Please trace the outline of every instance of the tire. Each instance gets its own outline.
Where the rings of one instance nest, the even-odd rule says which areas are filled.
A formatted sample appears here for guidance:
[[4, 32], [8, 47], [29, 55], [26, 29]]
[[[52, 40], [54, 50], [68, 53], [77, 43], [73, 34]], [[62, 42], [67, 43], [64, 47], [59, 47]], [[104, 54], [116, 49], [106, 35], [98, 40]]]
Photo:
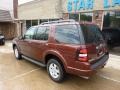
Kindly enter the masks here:
[[63, 81], [65, 74], [64, 68], [62, 66], [56, 59], [50, 59], [47, 64], [47, 71], [49, 75], [52, 80], [59, 83]]
[[19, 52], [17, 46], [15, 46], [14, 49], [14, 54], [17, 60], [21, 60], [22, 58], [22, 56]]

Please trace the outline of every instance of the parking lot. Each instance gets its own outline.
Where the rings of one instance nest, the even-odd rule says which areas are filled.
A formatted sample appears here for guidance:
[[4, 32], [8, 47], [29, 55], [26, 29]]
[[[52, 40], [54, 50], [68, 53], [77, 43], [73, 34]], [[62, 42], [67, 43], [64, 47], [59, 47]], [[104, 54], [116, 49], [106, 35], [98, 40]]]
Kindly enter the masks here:
[[110, 52], [110, 58], [107, 64], [104, 69], [101, 70], [95, 75], [89, 79], [87, 80], [76, 76], [68, 75], [65, 80], [64, 82], [59, 84], [52, 81], [49, 77], [45, 68], [40, 67], [25, 60], [24, 59], [21, 61], [16, 60], [13, 53], [11, 41], [7, 41], [6, 45], [4, 46], [0, 46], [0, 90], [120, 90], [120, 52], [119, 48], [115, 48], [114, 50]]

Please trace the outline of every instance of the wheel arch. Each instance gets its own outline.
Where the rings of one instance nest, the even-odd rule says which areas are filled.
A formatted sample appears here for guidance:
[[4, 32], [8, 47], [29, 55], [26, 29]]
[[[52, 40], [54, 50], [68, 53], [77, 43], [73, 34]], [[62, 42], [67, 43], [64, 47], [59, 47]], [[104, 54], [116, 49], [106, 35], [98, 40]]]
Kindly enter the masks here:
[[67, 66], [67, 64], [64, 58], [61, 54], [57, 53], [53, 52], [55, 53], [52, 52], [50, 52], [46, 54], [44, 58], [45, 62], [46, 65], [47, 63], [50, 59], [54, 58], [62, 65], [66, 72]]

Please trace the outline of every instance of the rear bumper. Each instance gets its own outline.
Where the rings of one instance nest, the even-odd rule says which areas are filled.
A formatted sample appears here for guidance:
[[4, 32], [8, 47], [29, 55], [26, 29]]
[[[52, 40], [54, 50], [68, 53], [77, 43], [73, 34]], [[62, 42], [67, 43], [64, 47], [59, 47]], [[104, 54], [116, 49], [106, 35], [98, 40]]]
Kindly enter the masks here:
[[89, 69], [83, 70], [79, 68], [76, 68], [68, 67], [68, 73], [69, 73], [79, 76], [86, 77], [90, 77], [95, 74], [98, 70], [98, 69], [103, 68], [106, 64], [106, 63], [109, 58], [109, 54], [107, 54], [105, 55], [98, 60], [97, 61], [96, 63], [92, 64], [83, 64], [88, 66], [86, 67], [89, 67]]
[[99, 61], [91, 65], [91, 69], [94, 70], [101, 68], [104, 66], [109, 58], [109, 54], [107, 54], [105, 55], [98, 60]]

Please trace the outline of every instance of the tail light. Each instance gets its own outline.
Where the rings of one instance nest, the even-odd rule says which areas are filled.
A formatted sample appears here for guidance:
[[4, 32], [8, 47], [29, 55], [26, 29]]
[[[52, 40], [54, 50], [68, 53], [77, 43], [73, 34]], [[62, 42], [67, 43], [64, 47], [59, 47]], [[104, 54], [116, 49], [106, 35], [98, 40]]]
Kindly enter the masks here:
[[78, 60], [82, 62], [87, 62], [88, 60], [88, 56], [87, 52], [88, 54], [87, 49], [82, 49], [79, 51]]

